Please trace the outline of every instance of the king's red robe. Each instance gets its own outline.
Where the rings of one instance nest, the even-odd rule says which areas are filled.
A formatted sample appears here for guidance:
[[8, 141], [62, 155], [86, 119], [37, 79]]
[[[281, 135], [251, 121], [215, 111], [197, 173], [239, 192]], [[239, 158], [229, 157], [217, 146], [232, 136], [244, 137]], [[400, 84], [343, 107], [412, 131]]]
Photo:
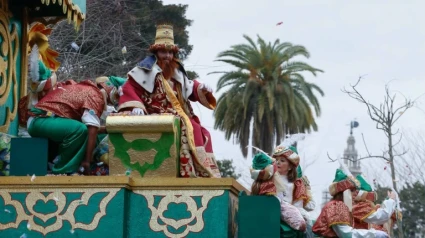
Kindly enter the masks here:
[[[138, 71], [142, 76], [137, 76], [138, 74], [129, 73], [128, 80], [123, 86], [118, 109], [120, 111], [130, 111], [134, 108], [140, 108], [144, 110], [149, 114], [173, 114], [180, 118], [182, 123], [181, 132], [180, 165], [180, 176], [185, 177], [221, 177], [213, 152], [211, 136], [207, 129], [201, 126], [199, 118], [194, 114], [189, 100], [198, 102], [211, 109], [216, 105], [211, 105], [212, 94], [202, 90], [198, 81], [190, 81], [186, 78], [178, 80], [172, 78], [168, 80], [164, 79], [161, 73], [157, 71], [149, 72], [150, 75], [154, 74], [154, 77], [144, 76], [144, 69], [136, 68], [130, 72]], [[180, 70], [180, 77], [185, 77]]]

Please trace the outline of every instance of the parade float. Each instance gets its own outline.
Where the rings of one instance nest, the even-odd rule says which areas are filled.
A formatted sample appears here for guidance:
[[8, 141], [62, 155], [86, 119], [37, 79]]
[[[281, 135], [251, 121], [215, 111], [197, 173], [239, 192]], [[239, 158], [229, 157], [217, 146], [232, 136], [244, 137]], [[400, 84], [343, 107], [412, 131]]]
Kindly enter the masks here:
[[[27, 94], [27, 89], [31, 87], [27, 79], [29, 42], [35, 25], [39, 26], [38, 33], [48, 36], [51, 27], [61, 20], [66, 20], [78, 30], [86, 15], [86, 4], [84, 0], [0, 0], [0, 37], [2, 58], [0, 64], [0, 174], [0, 237], [235, 237], [237, 232], [238, 194], [245, 189], [232, 178], [211, 179], [207, 178], [178, 178], [179, 135], [181, 127], [178, 119], [171, 115], [112, 117], [106, 118], [106, 128], [109, 134], [109, 153], [103, 156], [103, 162], [109, 164], [110, 176], [47, 176], [46, 170], [49, 153], [49, 144], [42, 138], [21, 138], [18, 134], [18, 100]], [[56, 67], [54, 58], [42, 57], [48, 67]], [[257, 215], [251, 212], [245, 218], [251, 218]], [[245, 206], [253, 206], [252, 201], [246, 201]], [[273, 219], [278, 222], [279, 216]]]

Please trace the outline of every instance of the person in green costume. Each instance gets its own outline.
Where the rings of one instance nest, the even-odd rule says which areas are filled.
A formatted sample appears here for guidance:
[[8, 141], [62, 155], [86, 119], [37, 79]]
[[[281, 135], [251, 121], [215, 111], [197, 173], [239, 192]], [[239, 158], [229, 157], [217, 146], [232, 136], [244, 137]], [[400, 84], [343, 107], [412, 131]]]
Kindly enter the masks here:
[[[252, 166], [250, 169], [251, 177], [254, 181], [251, 190], [251, 195], [263, 195], [276, 196], [280, 203], [281, 223], [281, 237], [304, 237], [304, 232], [306, 228], [306, 222], [298, 209], [289, 202], [284, 199], [281, 192], [277, 193], [277, 187], [284, 188], [284, 186], [280, 180], [281, 175], [287, 175], [290, 170], [292, 175], [292, 177], [296, 178], [295, 165], [289, 165], [289, 160], [284, 157], [273, 158], [261, 152], [254, 156]], [[294, 168], [293, 172], [290, 168]]]
[[125, 82], [125, 79], [113, 77], [109, 77], [107, 82], [95, 82], [88, 80], [77, 83], [70, 81], [61, 85], [57, 89], [50, 92], [37, 103], [29, 112], [31, 116], [28, 121], [28, 132], [33, 137], [43, 137], [55, 142], [59, 145], [58, 153], [52, 171], [55, 174], [71, 174], [78, 171], [86, 175], [91, 175], [91, 166], [93, 151], [95, 147], [98, 133], [105, 133], [104, 128], [100, 128], [100, 118], [102, 114], [107, 108], [107, 104], [116, 105], [119, 98], [119, 92], [118, 88]]

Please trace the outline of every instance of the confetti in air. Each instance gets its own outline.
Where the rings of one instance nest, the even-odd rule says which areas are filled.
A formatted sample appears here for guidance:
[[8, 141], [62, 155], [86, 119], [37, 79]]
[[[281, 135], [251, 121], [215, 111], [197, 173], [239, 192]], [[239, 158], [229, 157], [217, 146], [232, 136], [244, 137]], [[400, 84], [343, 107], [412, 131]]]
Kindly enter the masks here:
[[73, 43], [72, 41], [71, 46], [74, 50], [78, 51], [80, 48], [74, 41]]

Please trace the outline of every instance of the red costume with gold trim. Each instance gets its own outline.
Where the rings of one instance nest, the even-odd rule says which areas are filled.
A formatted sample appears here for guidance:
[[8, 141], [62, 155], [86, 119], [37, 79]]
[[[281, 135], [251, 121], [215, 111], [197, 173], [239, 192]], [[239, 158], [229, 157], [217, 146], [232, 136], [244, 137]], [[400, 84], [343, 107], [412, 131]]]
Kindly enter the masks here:
[[332, 200], [325, 205], [322, 209], [321, 214], [320, 214], [312, 228], [312, 231], [316, 234], [325, 237], [337, 237], [336, 233], [333, 230], [331, 226], [334, 225], [346, 225], [350, 226], [351, 222], [350, 217], [350, 213], [348, 207], [342, 201]]
[[373, 192], [364, 192], [361, 197], [362, 198], [357, 198], [358, 194], [359, 194], [359, 190], [355, 190], [357, 191], [352, 192], [353, 204], [352, 213], [353, 219], [353, 223], [352, 227], [356, 229], [370, 229], [372, 224], [370, 224], [364, 221], [367, 217], [376, 212], [379, 207], [378, 207], [374, 204], [375, 198], [375, 193]]
[[46, 138], [58, 144], [58, 155], [55, 160], [57, 159], [52, 168], [52, 172], [56, 174], [71, 173], [75, 173], [86, 156], [87, 145], [89, 140], [90, 135], [88, 132], [89, 126], [99, 127], [99, 119], [106, 105], [107, 98], [97, 86], [94, 82], [86, 80], [77, 84], [70, 82], [48, 93], [31, 109], [29, 113], [33, 118], [29, 124], [28, 129], [28, 133], [33, 137], [39, 137]]
[[303, 202], [303, 207], [304, 207], [312, 200], [311, 195], [310, 193], [309, 195], [309, 189], [308, 182], [305, 181], [305, 179], [308, 179], [304, 176], [301, 178], [297, 178], [294, 182], [293, 199], [293, 203], [298, 202], [296, 201], [302, 200]]
[[[179, 49], [174, 43], [173, 25], [158, 25], [154, 44], [150, 45], [150, 50], [154, 55], [147, 57], [128, 73], [128, 82], [123, 86], [122, 95], [119, 102], [118, 111], [131, 110], [140, 115], [140, 109], [149, 114], [159, 114], [170, 113], [177, 116], [181, 119], [181, 123], [180, 174], [183, 177], [221, 177], [213, 152], [210, 134], [205, 128], [201, 126], [200, 121], [193, 111], [189, 101], [198, 101], [206, 107], [210, 109], [214, 109], [216, 105], [216, 101], [210, 90], [203, 90], [206, 86], [194, 80], [189, 80], [182, 64], [176, 59]], [[164, 78], [163, 74], [163, 70], [157, 63], [157, 51], [162, 51], [168, 53], [172, 52], [174, 59], [167, 59], [179, 66], [170, 73], [170, 77]]]
[[369, 223], [364, 222], [364, 218], [365, 219], [377, 210], [375, 206], [372, 202], [368, 201], [361, 201], [363, 202], [358, 202], [353, 205], [352, 213], [353, 219], [353, 223], [352, 227], [356, 229], [369, 229]]
[[65, 85], [47, 94], [43, 99], [39, 101], [35, 108], [50, 112], [60, 117], [72, 119], [80, 121], [85, 109], [93, 110], [96, 116], [100, 117], [105, 107], [105, 100], [101, 92], [95, 83], [89, 80], [88, 80], [75, 84]]
[[[182, 177], [192, 177], [196, 176], [203, 177], [220, 177], [220, 173], [214, 157], [210, 134], [205, 128], [201, 126], [199, 118], [195, 115], [189, 102], [185, 101], [182, 109], [189, 119], [193, 129], [192, 133], [195, 147], [196, 145], [196, 151], [190, 150], [188, 135], [187, 126], [182, 126], [181, 152], [180, 159], [180, 173]], [[177, 110], [173, 107], [173, 103], [169, 99], [160, 74], [156, 74], [152, 94], [145, 89], [129, 75], [128, 81], [123, 87], [123, 94], [120, 98], [120, 103], [119, 110], [127, 108], [140, 107], [141, 104], [148, 114], [165, 114], [169, 113], [181, 117]], [[200, 94], [200, 83], [194, 80], [192, 93], [187, 99], [200, 102], [205, 106], [204, 96]], [[176, 80], [172, 78], [169, 84], [173, 86], [172, 88], [174, 95], [178, 95], [177, 90], [182, 87]], [[181, 124], [185, 125], [186, 123], [183, 119]], [[181, 106], [181, 102], [177, 102]]]

